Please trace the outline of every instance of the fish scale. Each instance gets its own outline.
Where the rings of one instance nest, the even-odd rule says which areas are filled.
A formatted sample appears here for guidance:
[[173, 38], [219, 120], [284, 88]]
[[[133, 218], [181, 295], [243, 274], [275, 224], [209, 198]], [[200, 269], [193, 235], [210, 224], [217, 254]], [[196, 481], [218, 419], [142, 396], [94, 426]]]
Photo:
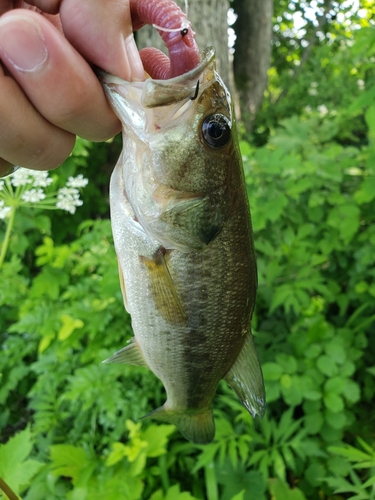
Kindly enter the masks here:
[[[131, 343], [105, 361], [146, 366], [162, 381], [167, 393], [167, 402], [148, 416], [175, 424], [186, 437], [196, 443], [209, 443], [214, 437], [212, 402], [219, 381], [224, 377], [252, 415], [263, 415], [265, 406], [264, 384], [250, 329], [256, 294], [257, 281], [250, 215], [239, 148], [229, 94], [216, 71], [214, 52], [210, 47], [203, 53], [200, 65], [184, 75], [166, 81], [126, 82], [103, 72], [101, 79], [109, 100], [123, 124], [124, 150], [113, 172], [110, 189], [111, 219], [125, 305], [131, 315], [134, 337]], [[204, 137], [212, 125], [212, 136]]]

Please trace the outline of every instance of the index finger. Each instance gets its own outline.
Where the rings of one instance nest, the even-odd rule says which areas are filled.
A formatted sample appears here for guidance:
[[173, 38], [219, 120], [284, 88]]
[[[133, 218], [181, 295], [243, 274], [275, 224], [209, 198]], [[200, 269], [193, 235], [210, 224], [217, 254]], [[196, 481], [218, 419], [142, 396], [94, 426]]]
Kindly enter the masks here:
[[76, 49], [86, 60], [107, 71], [129, 81], [144, 80], [144, 69], [133, 36], [129, 0], [87, 0], [83, 1], [71, 0], [30, 0], [30, 3], [46, 12], [55, 13], [59, 12], [65, 36]]

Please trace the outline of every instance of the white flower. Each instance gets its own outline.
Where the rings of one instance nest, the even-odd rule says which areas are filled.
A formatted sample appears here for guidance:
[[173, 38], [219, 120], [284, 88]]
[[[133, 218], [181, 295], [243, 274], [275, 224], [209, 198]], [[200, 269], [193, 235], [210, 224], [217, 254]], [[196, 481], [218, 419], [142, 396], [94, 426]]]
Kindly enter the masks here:
[[82, 174], [80, 174], [76, 177], [69, 177], [66, 185], [67, 187], [76, 188], [81, 188], [85, 187], [88, 183], [88, 179], [84, 178]]
[[325, 105], [321, 105], [317, 107], [317, 111], [318, 110], [321, 117], [323, 117], [328, 114], [328, 109]]
[[81, 206], [83, 203], [79, 198], [79, 193], [78, 189], [71, 187], [64, 187], [58, 190], [56, 207], [67, 211], [74, 215], [77, 206]]
[[359, 90], [364, 90], [365, 86], [365, 84], [364, 80], [360, 79], [359, 80], [358, 78], [357, 83]]
[[26, 192], [22, 195], [22, 199], [26, 202], [33, 203], [37, 203], [42, 200], [46, 197], [42, 189], [32, 189], [25, 191]]
[[10, 178], [11, 182], [14, 187], [23, 186], [32, 183], [33, 178], [30, 174], [31, 170], [23, 168], [19, 168], [17, 171], [12, 174]]
[[53, 181], [53, 179], [49, 177], [49, 175], [48, 171], [29, 171], [30, 175], [34, 178], [33, 182], [33, 186], [36, 187], [46, 187], [50, 185]]
[[2, 200], [0, 200], [0, 219], [5, 219], [5, 218], [7, 214], [11, 209], [10, 207], [6, 207], [4, 201]]
[[318, 89], [317, 91], [318, 86], [318, 83], [316, 82], [311, 82], [310, 84], [310, 88], [308, 89], [308, 93], [310, 96], [314, 96], [318, 95]]

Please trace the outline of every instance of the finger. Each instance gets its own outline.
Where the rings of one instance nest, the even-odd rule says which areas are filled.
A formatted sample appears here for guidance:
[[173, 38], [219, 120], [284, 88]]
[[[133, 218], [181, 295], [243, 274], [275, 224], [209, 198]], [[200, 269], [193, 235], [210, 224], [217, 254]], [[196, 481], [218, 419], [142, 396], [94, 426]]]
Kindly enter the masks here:
[[1, 72], [0, 77], [0, 111], [1, 121], [7, 125], [0, 127], [0, 168], [3, 172], [8, 169], [10, 165], [15, 165], [42, 170], [55, 168], [61, 164], [69, 155], [74, 146], [75, 136], [51, 124], [40, 115], [32, 105], [13, 78], [6, 76]]
[[133, 36], [129, 0], [88, 0], [84, 1], [70, 0], [63, 0], [60, 9], [60, 15], [65, 35], [70, 42], [83, 56], [87, 60], [107, 71], [129, 81], [144, 80], [144, 72], [141, 60]]
[[12, 164], [1, 158], [0, 159], [0, 179], [10, 174], [14, 171], [14, 167]]
[[60, 128], [90, 140], [105, 140], [119, 132], [120, 126], [106, 99], [100, 83], [88, 64], [58, 31], [41, 15], [31, 11], [19, 9], [4, 14], [0, 19], [0, 57], [10, 73], [18, 83], [34, 106], [48, 121]]
[[51, 14], [57, 14], [59, 10], [60, 6], [62, 0], [29, 0], [29, 2], [28, 3], [37, 7], [44, 12]]

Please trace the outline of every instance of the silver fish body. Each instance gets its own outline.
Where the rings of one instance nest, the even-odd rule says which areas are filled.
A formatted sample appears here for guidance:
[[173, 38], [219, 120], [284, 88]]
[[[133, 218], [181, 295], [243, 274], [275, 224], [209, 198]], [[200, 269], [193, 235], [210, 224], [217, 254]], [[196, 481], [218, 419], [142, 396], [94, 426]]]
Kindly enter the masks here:
[[214, 50], [210, 48], [203, 53], [200, 65], [184, 75], [165, 81], [148, 79], [144, 82], [126, 82], [110, 75], [102, 74], [101, 79], [110, 103], [123, 124], [123, 150], [112, 176], [110, 188], [111, 220], [125, 306], [131, 317], [134, 336], [131, 343], [106, 361], [147, 366], [163, 383], [168, 396], [165, 405], [151, 413], [151, 417], [174, 423], [187, 438], [196, 443], [210, 442], [214, 436], [214, 425], [211, 406], [218, 382], [224, 377], [253, 416], [264, 414], [265, 398], [262, 375], [250, 331], [250, 326], [255, 300], [257, 282], [250, 216], [240, 154], [229, 93], [215, 70]]

